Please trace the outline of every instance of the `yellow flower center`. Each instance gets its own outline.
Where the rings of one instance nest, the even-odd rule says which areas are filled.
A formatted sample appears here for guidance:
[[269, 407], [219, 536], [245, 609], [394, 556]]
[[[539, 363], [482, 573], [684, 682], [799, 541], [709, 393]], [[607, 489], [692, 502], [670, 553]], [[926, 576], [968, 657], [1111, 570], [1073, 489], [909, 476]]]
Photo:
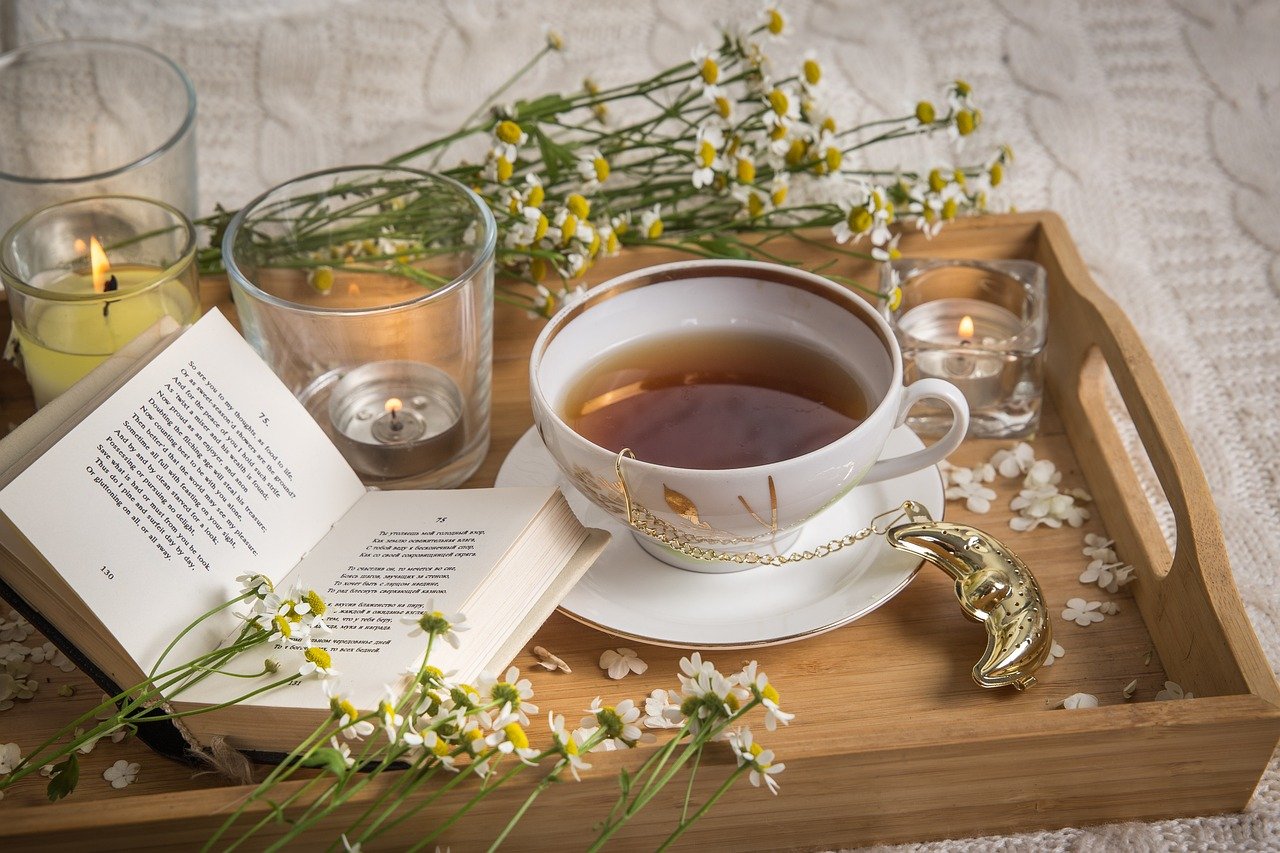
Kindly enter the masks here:
[[574, 214], [570, 213], [565, 218], [562, 225], [562, 234], [561, 245], [567, 245], [576, 235], [579, 220]]
[[970, 95], [972, 91], [970, 84], [963, 80], [958, 79], [954, 81], [954, 87], [957, 94], [961, 97], [966, 97]]
[[928, 179], [928, 183], [931, 191], [936, 192], [941, 192], [946, 186], [946, 180], [939, 169], [933, 169], [929, 174]]
[[777, 691], [771, 683], [767, 683], [761, 691], [762, 697], [775, 703], [780, 702], [780, 697]]
[[828, 147], [825, 152], [825, 162], [828, 169], [833, 172], [839, 169], [842, 162], [843, 155], [840, 149], [833, 147]]
[[770, 139], [775, 141], [783, 139], [787, 134], [787, 127], [783, 124], [778, 124], [771, 129], [769, 133]]
[[318, 617], [322, 616], [327, 610], [327, 606], [319, 594], [314, 590], [309, 590], [303, 597], [304, 601], [310, 606], [310, 612]]
[[736, 695], [729, 693], [725, 698], [725, 703], [731, 711], [737, 711], [740, 707], [740, 703]]
[[953, 198], [945, 202], [942, 209], [942, 217], [946, 220], [952, 220], [956, 217], [958, 210], [958, 204]]
[[608, 235], [605, 245], [606, 253], [613, 254], [619, 250], [619, 241], [616, 231], [611, 230]]
[[926, 222], [932, 224], [937, 220], [937, 214], [933, 207], [930, 206], [925, 208], [923, 216]]
[[342, 699], [337, 702], [337, 709], [340, 719], [343, 715], [349, 720], [354, 720], [359, 716], [359, 712], [349, 700]]
[[473, 741], [480, 740], [483, 736], [483, 732], [477, 728], [468, 731], [465, 733], [468, 740]]
[[765, 205], [759, 194], [753, 192], [748, 196], [747, 203], [747, 208], [749, 215], [753, 218], [758, 217], [764, 213], [765, 209]]
[[713, 58], [709, 57], [703, 61], [700, 70], [700, 74], [703, 81], [709, 85], [714, 85], [718, 80], [720, 76], [720, 69], [718, 64]]
[[564, 744], [564, 750], [567, 755], [572, 756], [576, 756], [580, 754], [579, 748], [575, 740], [572, 735], [566, 734]]
[[923, 124], [932, 124], [936, 119], [936, 110], [932, 103], [928, 101], [921, 101], [917, 103], [915, 110], [915, 116], [918, 121]]
[[1003, 167], [1001, 163], [997, 162], [992, 165], [989, 171], [990, 186], [995, 187], [999, 186], [1003, 179]]
[[895, 311], [900, 307], [902, 300], [902, 291], [900, 287], [895, 287], [890, 294], [888, 300], [888, 306], [890, 311]]
[[590, 256], [594, 257], [598, 255], [601, 247], [601, 239], [598, 231], [593, 231], [592, 239], [589, 245], [588, 251]]
[[823, 130], [833, 134], [836, 132], [837, 126], [833, 117], [827, 116], [820, 125]]
[[774, 35], [780, 35], [783, 31], [785, 27], [785, 20], [779, 10], [775, 8], [771, 8], [767, 10], [767, 28], [770, 33]]
[[512, 192], [508, 202], [508, 209], [511, 214], [518, 214], [522, 206], [522, 200], [518, 193]]
[[527, 205], [533, 207], [541, 207], [545, 197], [545, 192], [543, 188], [540, 184], [535, 184], [529, 189], [526, 200]]
[[519, 723], [514, 722], [505, 726], [503, 730], [508, 740], [518, 749], [525, 749], [529, 748], [530, 743], [526, 733]]
[[976, 127], [975, 112], [965, 109], [958, 112], [955, 118], [956, 126], [958, 133], [962, 136], [966, 136], [972, 133]]
[[772, 109], [777, 115], [782, 116], [787, 114], [790, 104], [788, 96], [780, 89], [774, 88], [768, 95], [768, 100]]
[[807, 146], [805, 142], [799, 139], [792, 140], [792, 142], [785, 156], [786, 163], [791, 166], [796, 166], [805, 160], [807, 151]]
[[283, 638], [287, 639], [292, 637], [292, 627], [288, 620], [281, 616], [276, 615], [272, 620], [273, 624], [277, 631], [281, 634]]
[[699, 145], [696, 158], [699, 166], [703, 168], [709, 168], [714, 161], [716, 154], [716, 149], [709, 141], [703, 140]]
[[872, 213], [864, 207], [859, 207], [851, 210], [848, 216], [847, 221], [849, 226], [854, 233], [859, 234], [866, 232], [872, 227], [874, 220]]
[[607, 160], [602, 156], [597, 156], [593, 161], [597, 181], [602, 183], [609, 177], [611, 169]]
[[495, 127], [495, 134], [499, 140], [505, 143], [514, 145], [519, 143], [523, 132], [518, 124], [510, 120], [503, 120]]
[[803, 71], [805, 79], [810, 85], [816, 85], [820, 81], [822, 73], [821, 67], [817, 61], [812, 59], [806, 59], [803, 64]]
[[788, 185], [784, 184], [780, 184], [773, 189], [771, 200], [775, 206], [781, 206], [786, 200], [788, 192]]
[[448, 755], [450, 751], [450, 748], [447, 742], [438, 738], [432, 747], [431, 750], [434, 755], [438, 757], [442, 757]]
[[533, 239], [536, 242], [544, 237], [549, 227], [549, 222], [545, 214], [540, 213], [535, 225], [535, 229]]
[[329, 669], [333, 663], [330, 654], [326, 651], [318, 647], [310, 647], [303, 653], [306, 660], [315, 664], [320, 668], [325, 669]]
[[651, 240], [656, 240], [663, 234], [664, 228], [664, 224], [661, 218], [655, 218], [649, 225], [646, 234], [647, 238]]
[[309, 276], [309, 280], [312, 287], [319, 293], [327, 293], [331, 291], [334, 283], [334, 273], [332, 268], [328, 266], [321, 266], [314, 269]]
[[743, 183], [749, 184], [754, 182], [756, 175], [756, 168], [751, 160], [744, 158], [739, 158], [737, 162], [736, 171], [737, 179]]
[[750, 755], [757, 757], [763, 753], [764, 749], [761, 744], [757, 742], [753, 742], [749, 748]]
[[[889, 250], [889, 256], [890, 260], [896, 260], [902, 257], [900, 250], [896, 247], [891, 247]], [[900, 292], [899, 294], [899, 302], [900, 300]]]
[[589, 216], [590, 210], [590, 203], [583, 195], [576, 193], [571, 193], [566, 200], [566, 205], [571, 212], [580, 219], [585, 219]]
[[534, 281], [540, 282], [546, 278], [547, 274], [547, 266], [544, 258], [535, 258], [531, 261], [530, 274]]
[[504, 156], [500, 155], [497, 159], [496, 164], [496, 177], [499, 183], [504, 183], [510, 179], [513, 173], [513, 164]]
[[717, 112], [721, 118], [728, 119], [732, 112], [732, 103], [728, 98], [722, 95], [718, 95], [715, 99], [715, 107]]
[[966, 177], [964, 171], [961, 169], [956, 169], [953, 174], [953, 179], [955, 183], [961, 186], [964, 186], [966, 182]]

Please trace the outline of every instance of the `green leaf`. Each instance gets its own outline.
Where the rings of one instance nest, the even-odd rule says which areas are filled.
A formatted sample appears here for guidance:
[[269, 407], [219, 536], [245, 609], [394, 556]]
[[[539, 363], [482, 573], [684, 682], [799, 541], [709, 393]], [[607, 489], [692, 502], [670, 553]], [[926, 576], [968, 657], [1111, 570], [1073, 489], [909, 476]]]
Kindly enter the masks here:
[[555, 93], [550, 93], [529, 101], [521, 100], [516, 102], [515, 111], [517, 120], [525, 119], [531, 116], [544, 117], [562, 112], [569, 107], [569, 103], [562, 95]]
[[531, 132], [539, 147], [549, 177], [552, 182], [557, 181], [562, 170], [571, 169], [575, 166], [575, 157], [569, 148], [556, 142], [538, 127], [534, 126]]
[[751, 255], [739, 242], [720, 236], [708, 236], [696, 241], [699, 247], [722, 257], [736, 259], [750, 259]]
[[79, 767], [77, 755], [73, 751], [66, 760], [55, 766], [47, 788], [47, 797], [53, 803], [71, 794], [77, 786], [79, 777]]
[[325, 747], [316, 750], [302, 762], [302, 766], [323, 768], [328, 770], [337, 776], [344, 776], [349, 769], [343, 756], [338, 750]]

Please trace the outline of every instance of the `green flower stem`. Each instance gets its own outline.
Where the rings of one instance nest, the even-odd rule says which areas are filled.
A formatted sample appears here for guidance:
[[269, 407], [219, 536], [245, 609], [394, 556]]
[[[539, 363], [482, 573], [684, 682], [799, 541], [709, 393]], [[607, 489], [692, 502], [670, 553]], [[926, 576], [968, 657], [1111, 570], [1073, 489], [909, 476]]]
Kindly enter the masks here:
[[700, 762], [702, 755], [701, 751], [693, 758], [693, 764], [690, 770], [689, 779], [682, 807], [680, 819], [682, 823], [685, 821], [692, 795], [694, 783], [696, 779], [697, 772], [700, 766]]
[[450, 827], [464, 816], [476, 805], [507, 782], [524, 770], [528, 766], [518, 760], [515, 765], [495, 784], [485, 787], [469, 800], [443, 823], [408, 849], [405, 853], [415, 853], [437, 838]]
[[[657, 853], [667, 850], [682, 834], [716, 804], [719, 800], [740, 777], [749, 770], [749, 765], [743, 764], [736, 768], [699, 809], [689, 819], [682, 818], [678, 826], [657, 849]], [[686, 807], [688, 801], [686, 797]]]
[[254, 591], [249, 591], [238, 597], [225, 602], [207, 611], [180, 631], [165, 648], [148, 673], [149, 677], [154, 678], [158, 669], [168, 655], [183, 638], [205, 620], [228, 608], [255, 596]]
[[488, 849], [488, 853], [494, 853], [500, 846], [528, 810], [538, 796], [544, 792], [557, 779], [559, 771], [565, 766], [566, 762], [562, 760], [556, 767], [537, 784], [522, 804], [512, 816]]

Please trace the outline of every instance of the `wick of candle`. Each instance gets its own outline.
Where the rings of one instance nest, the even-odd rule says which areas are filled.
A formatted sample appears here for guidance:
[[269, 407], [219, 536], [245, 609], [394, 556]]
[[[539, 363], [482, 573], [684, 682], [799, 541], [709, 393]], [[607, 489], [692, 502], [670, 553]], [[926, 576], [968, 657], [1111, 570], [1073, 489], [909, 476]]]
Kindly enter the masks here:
[[[115, 275], [111, 274], [105, 282], [103, 292], [114, 292], [118, 290], [118, 281]], [[103, 304], [103, 317], [106, 318], [109, 313], [110, 301]]]
[[399, 431], [403, 429], [404, 425], [398, 418], [398, 413], [403, 407], [402, 401], [398, 398], [393, 397], [387, 400], [384, 407], [390, 418], [390, 428], [394, 431]]

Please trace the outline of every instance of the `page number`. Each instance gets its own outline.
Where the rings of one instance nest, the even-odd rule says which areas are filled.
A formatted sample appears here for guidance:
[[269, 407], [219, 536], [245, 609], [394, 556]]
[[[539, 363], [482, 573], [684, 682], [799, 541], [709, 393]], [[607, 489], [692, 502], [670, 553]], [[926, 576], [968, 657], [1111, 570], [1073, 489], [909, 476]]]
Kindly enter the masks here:
[[447, 517], [443, 516], [439, 516], [441, 517], [437, 517], [436, 522], [437, 524], [444, 523], [447, 521]]
[[104, 565], [100, 569], [101, 573], [109, 580], [114, 580], [116, 575], [111, 571]]

